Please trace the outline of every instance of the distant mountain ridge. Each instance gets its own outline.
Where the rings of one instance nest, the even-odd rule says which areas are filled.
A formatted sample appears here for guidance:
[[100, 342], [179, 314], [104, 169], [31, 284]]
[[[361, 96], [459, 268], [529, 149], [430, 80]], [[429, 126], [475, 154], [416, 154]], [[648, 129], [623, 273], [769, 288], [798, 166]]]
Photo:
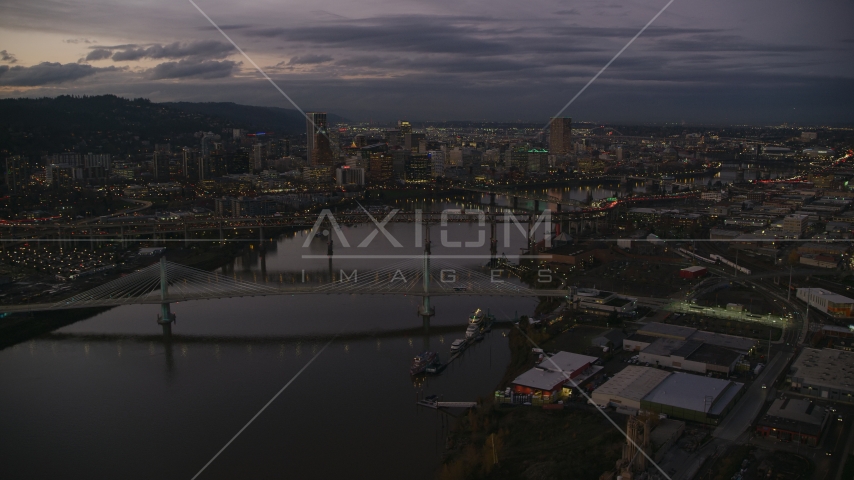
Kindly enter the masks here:
[[[219, 117], [237, 124], [245, 125], [245, 128], [253, 127], [261, 131], [271, 131], [288, 135], [295, 135], [306, 132], [306, 119], [299, 111], [285, 108], [244, 105], [231, 102], [164, 102], [159, 104], [183, 111]], [[344, 122], [348, 120], [333, 114], [328, 114], [328, 120], [331, 124]]]
[[[0, 156], [20, 154], [35, 156], [65, 151], [100, 152], [117, 154], [132, 153], [138, 149], [138, 142], [146, 140], [151, 143], [196, 144], [192, 134], [199, 131], [210, 131], [221, 133], [224, 129], [237, 128], [294, 136], [305, 134], [306, 120], [299, 111], [275, 107], [262, 107], [223, 102], [200, 103], [182, 102], [155, 103], [143, 98], [127, 99], [112, 95], [88, 96], [63, 96], [54, 97], [0, 99]], [[330, 124], [342, 121], [341, 117], [329, 113]]]

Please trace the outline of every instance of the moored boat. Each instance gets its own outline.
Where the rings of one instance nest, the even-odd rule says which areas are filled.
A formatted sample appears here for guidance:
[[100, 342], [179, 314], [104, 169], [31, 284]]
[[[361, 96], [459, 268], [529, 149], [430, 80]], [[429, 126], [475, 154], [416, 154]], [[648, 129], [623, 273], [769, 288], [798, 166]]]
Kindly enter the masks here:
[[417, 375], [424, 372], [429, 366], [436, 364], [439, 360], [438, 353], [430, 351], [426, 351], [414, 357], [410, 370], [410, 375]]

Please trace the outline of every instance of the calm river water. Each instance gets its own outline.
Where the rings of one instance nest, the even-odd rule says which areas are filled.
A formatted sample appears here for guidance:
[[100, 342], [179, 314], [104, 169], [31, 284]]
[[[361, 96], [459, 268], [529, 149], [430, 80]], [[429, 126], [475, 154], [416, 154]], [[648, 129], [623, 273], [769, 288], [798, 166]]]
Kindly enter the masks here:
[[[469, 349], [441, 375], [414, 382], [407, 371], [412, 358], [428, 346], [447, 359], [451, 341], [464, 336], [467, 315], [479, 306], [503, 318], [532, 313], [536, 301], [529, 298], [487, 297], [436, 297], [433, 326], [453, 327], [426, 336], [398, 332], [422, 326], [416, 313], [421, 297], [405, 296], [308, 295], [285, 297], [252, 297], [176, 303], [172, 307], [178, 318], [171, 345], [160, 341], [156, 305], [120, 307], [0, 352], [0, 461], [4, 478], [60, 478], [191, 479], [318, 351], [330, 345], [198, 478], [202, 479], [265, 478], [434, 478], [440, 461], [449, 422], [441, 413], [414, 405], [418, 394], [440, 394], [447, 400], [471, 401], [491, 394], [510, 360], [503, 329], [494, 329], [483, 342]], [[295, 272], [328, 271], [328, 260], [302, 257], [326, 253], [325, 240], [312, 238], [304, 249], [304, 233], [278, 239], [262, 260], [255, 249], [236, 259], [222, 271], [244, 278], [292, 278]], [[387, 229], [404, 246], [396, 249], [380, 234], [364, 249], [356, 247], [374, 227], [343, 228], [352, 248], [336, 245], [335, 254], [418, 254], [413, 224], [390, 224]], [[374, 269], [401, 259], [333, 259], [333, 270]], [[453, 224], [447, 228], [448, 240], [476, 240], [478, 225]], [[525, 238], [516, 232], [501, 253], [518, 254]], [[462, 253], [442, 247], [436, 231], [434, 255]], [[486, 260], [455, 260], [475, 269]], [[488, 254], [488, 245], [465, 253]]]

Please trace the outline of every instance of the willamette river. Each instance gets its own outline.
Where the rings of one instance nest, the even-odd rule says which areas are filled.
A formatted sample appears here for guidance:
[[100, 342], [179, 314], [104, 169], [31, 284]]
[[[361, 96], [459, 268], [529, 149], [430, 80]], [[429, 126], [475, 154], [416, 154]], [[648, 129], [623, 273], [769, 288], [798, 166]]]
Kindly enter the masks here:
[[[120, 307], [0, 352], [0, 461], [5, 478], [60, 478], [191, 479], [328, 342], [324, 351], [198, 478], [434, 478], [439, 465], [449, 422], [441, 413], [414, 405], [419, 394], [440, 394], [447, 400], [472, 401], [491, 394], [510, 360], [504, 328], [496, 328], [441, 374], [415, 383], [407, 372], [412, 358], [428, 345], [446, 360], [452, 340], [463, 337], [468, 314], [475, 308], [488, 309], [501, 319], [533, 312], [535, 299], [504, 297], [434, 297], [434, 326], [454, 326], [428, 336], [394, 332], [422, 326], [416, 311], [421, 299], [415, 296], [300, 295], [183, 302], [171, 305], [177, 316], [172, 345], [160, 341], [156, 305]], [[255, 248], [222, 269], [227, 274], [255, 280], [300, 277], [302, 270], [318, 277], [329, 269], [328, 261], [303, 255], [326, 255], [325, 240], [313, 237], [304, 249], [305, 235], [278, 238], [262, 260]], [[396, 249], [380, 234], [365, 249], [356, 247], [374, 227], [344, 227], [351, 249], [336, 244], [335, 255], [418, 254], [413, 224], [389, 224], [388, 231], [404, 246]], [[333, 259], [333, 271], [371, 270], [402, 259]], [[453, 224], [447, 228], [448, 241], [478, 239], [478, 225]], [[433, 255], [469, 253], [488, 255], [488, 246], [467, 250], [443, 248], [435, 228]], [[516, 231], [507, 247], [500, 243], [499, 253], [518, 254], [525, 237]], [[486, 259], [454, 260], [461, 265], [477, 269]]]
[[[328, 344], [314, 362], [200, 475], [199, 479], [268, 478], [434, 478], [441, 459], [449, 418], [414, 404], [418, 395], [440, 394], [447, 400], [471, 401], [491, 394], [510, 361], [504, 329], [496, 328], [440, 375], [414, 382], [407, 371], [413, 356], [428, 347], [447, 359], [451, 341], [464, 336], [467, 315], [475, 308], [487, 309], [501, 320], [533, 312], [535, 299], [515, 297], [435, 297], [432, 326], [455, 328], [425, 335], [399, 332], [421, 326], [418, 296], [300, 295], [183, 302], [171, 305], [178, 318], [171, 345], [160, 341], [156, 305], [119, 307], [0, 352], [0, 461], [5, 478], [67, 478], [190, 479], [299, 371]], [[317, 280], [331, 270], [325, 256], [326, 239], [310, 237], [307, 248], [305, 232], [274, 240], [263, 258], [255, 247], [220, 270], [226, 274], [256, 281], [290, 281], [303, 275]], [[381, 234], [365, 248], [357, 247], [374, 227], [343, 227], [350, 249], [336, 242], [331, 272], [369, 271], [407, 260], [375, 258], [379, 255], [419, 254], [414, 224], [388, 224], [387, 229], [403, 246], [397, 249]], [[433, 229], [434, 255], [488, 254], [489, 229], [472, 224], [452, 224], [446, 229], [447, 241], [476, 241], [483, 230], [488, 243], [476, 249], [443, 248], [440, 229]], [[582, 201], [614, 196], [614, 189], [585, 187], [548, 190], [551, 195]], [[517, 256], [526, 239], [513, 227], [507, 244], [499, 227], [499, 255]], [[438, 209], [458, 206], [436, 201], [430, 204], [408, 201], [394, 206]], [[445, 259], [475, 270], [487, 261], [483, 259]], [[500, 195], [489, 210], [511, 202]], [[712, 177], [681, 180], [704, 185]], [[728, 170], [718, 175], [727, 178], [735, 173]], [[369, 254], [368, 258], [342, 258]]]

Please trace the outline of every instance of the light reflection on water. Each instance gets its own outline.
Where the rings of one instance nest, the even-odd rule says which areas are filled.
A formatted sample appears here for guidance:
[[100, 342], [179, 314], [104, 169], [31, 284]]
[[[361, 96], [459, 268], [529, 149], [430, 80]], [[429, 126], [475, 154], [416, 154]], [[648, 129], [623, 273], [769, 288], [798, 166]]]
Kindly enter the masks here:
[[[374, 478], [432, 478], [441, 456], [447, 424], [436, 412], [415, 406], [416, 396], [436, 393], [450, 400], [471, 400], [490, 395], [509, 361], [505, 338], [497, 328], [439, 376], [412, 380], [407, 372], [412, 356], [429, 347], [448, 357], [446, 338], [462, 338], [468, 313], [476, 307], [487, 308], [500, 317], [532, 312], [534, 299], [498, 297], [435, 297], [434, 333], [420, 335], [421, 319], [416, 313], [421, 298], [414, 296], [307, 295], [180, 302], [171, 306], [178, 319], [171, 344], [160, 340], [156, 304], [116, 308], [32, 341], [0, 351], [0, 431], [4, 432], [0, 460], [8, 477], [58, 478], [84, 475], [95, 478], [191, 478], [333, 335], [344, 333], [205, 472], [204, 478], [265, 477], [288, 475], [300, 478], [350, 477], [354, 471], [371, 471]], [[280, 240], [265, 253], [263, 269], [274, 278], [300, 270], [324, 270], [327, 260], [302, 259], [304, 238], [298, 235]], [[256, 251], [235, 259], [224, 271], [260, 275], [262, 261]], [[404, 252], [419, 252], [413, 245], [414, 230], [406, 225], [393, 225], [388, 229], [404, 243]], [[336, 268], [376, 268], [377, 260], [333, 260]], [[457, 239], [471, 234], [472, 225], [453, 225], [448, 232]], [[393, 248], [379, 235], [368, 251], [384, 253]], [[362, 226], [345, 232], [360, 240], [371, 230]], [[519, 238], [503, 251], [517, 253], [525, 238]], [[461, 262], [471, 268], [478, 268], [480, 261]], [[45, 460], [34, 463], [34, 451]]]

